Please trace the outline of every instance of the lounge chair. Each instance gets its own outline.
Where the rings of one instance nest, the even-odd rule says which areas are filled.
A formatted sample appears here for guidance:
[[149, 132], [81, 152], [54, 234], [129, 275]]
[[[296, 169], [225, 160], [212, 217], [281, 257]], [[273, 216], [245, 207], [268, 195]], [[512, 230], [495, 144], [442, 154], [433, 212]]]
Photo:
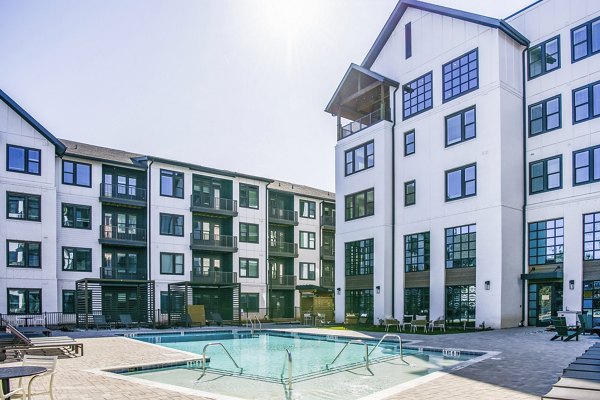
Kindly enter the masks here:
[[388, 332], [390, 327], [396, 326], [398, 332], [400, 329], [400, 321], [395, 318], [392, 316], [386, 316], [384, 320], [385, 331]]
[[95, 329], [100, 329], [104, 328], [111, 329], [110, 325], [107, 321], [105, 315], [93, 315], [93, 320]]
[[[53, 391], [53, 384], [54, 376], [56, 372], [57, 356], [43, 356], [25, 355], [23, 359], [22, 366], [35, 366], [47, 368], [47, 372], [33, 376], [29, 381], [26, 393], [27, 393], [27, 399], [30, 399], [34, 396], [43, 395], [49, 395], [50, 399], [54, 400]], [[35, 382], [42, 377], [49, 377], [48, 388], [41, 391], [34, 391], [33, 384]], [[18, 381], [18, 386], [24, 388], [24, 382], [25, 378], [20, 378]], [[40, 384], [35, 386], [39, 388]]]
[[134, 324], [134, 323], [130, 314], [121, 314], [119, 317], [120, 324], [126, 328], [126, 329], [130, 329]]
[[582, 330], [582, 333], [584, 336], [586, 331], [591, 329], [591, 327], [588, 327], [586, 323], [586, 316], [583, 314], [578, 314], [578, 321], [580, 326]]
[[19, 328], [20, 332], [29, 337], [42, 336], [51, 336], [51, 330], [43, 326], [30, 326], [28, 327], [21, 327]]
[[582, 327], [575, 327], [575, 329], [571, 330], [567, 327], [565, 317], [559, 317], [557, 318], [552, 318], [552, 323], [556, 330], [556, 335], [549, 340], [553, 341], [559, 338], [563, 341], [568, 341], [575, 337], [576, 341], [578, 341], [578, 337], [582, 332]]
[[212, 319], [213, 322], [219, 326], [222, 326], [223, 324], [223, 320], [220, 314], [221, 313], [211, 313]]
[[433, 332], [433, 331], [435, 328], [439, 328], [440, 330], [445, 332], [445, 322], [444, 317], [439, 317], [435, 320], [432, 320], [429, 325], [429, 329]]
[[12, 325], [8, 324], [6, 329], [8, 333], [12, 334], [14, 337], [12, 344], [3, 347], [7, 350], [14, 350], [18, 358], [22, 358], [31, 350], [40, 350], [44, 352], [51, 349], [59, 349], [64, 355], [72, 356], [83, 355], [83, 343], [77, 342], [73, 338], [65, 336], [45, 337], [39, 337], [29, 338]]
[[423, 328], [425, 334], [427, 332], [428, 322], [426, 318], [426, 316], [423, 316], [417, 315], [415, 319], [411, 322], [411, 331], [413, 332], [417, 332], [419, 328]]

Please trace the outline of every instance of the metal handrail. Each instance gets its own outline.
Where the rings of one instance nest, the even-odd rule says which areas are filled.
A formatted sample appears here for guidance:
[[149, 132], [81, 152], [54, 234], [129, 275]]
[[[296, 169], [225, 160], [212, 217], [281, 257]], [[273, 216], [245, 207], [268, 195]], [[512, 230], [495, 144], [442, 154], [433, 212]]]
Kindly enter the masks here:
[[205, 345], [202, 352], [202, 374], [196, 381], [200, 380], [206, 373], [206, 349], [211, 346], [221, 346], [225, 352], [234, 364], [236, 368], [240, 369], [239, 373], [242, 374], [243, 370], [243, 368], [238, 365], [229, 352], [221, 342], [212, 342]]
[[368, 344], [358, 339], [354, 339], [356, 340], [351, 340], [344, 345], [344, 346], [337, 355], [331, 363], [327, 363], [326, 366], [327, 371], [330, 367], [330, 366], [334, 364], [347, 347], [351, 344], [364, 344], [365, 348], [365, 366], [368, 371], [372, 373], [369, 367], [369, 355]]
[[258, 325], [259, 328], [258, 328], [260, 332], [262, 329], [262, 324], [259, 318], [258, 319], [258, 315], [255, 315], [256, 321]]
[[403, 353], [402, 340], [400, 336], [396, 334], [384, 334], [384, 335], [379, 341], [369, 354], [372, 354], [379, 345], [383, 342], [386, 337], [394, 337], [398, 339], [400, 348], [400, 360], [406, 364], [407, 365], [411, 365], [403, 359]]
[[281, 371], [280, 378], [283, 383], [283, 378], [285, 370], [286, 364], [287, 364], [288, 374], [288, 390], [292, 390], [292, 368], [293, 366], [292, 357], [291, 353], [289, 349], [285, 349], [285, 350], [287, 354], [286, 359], [287, 363], [285, 361]]

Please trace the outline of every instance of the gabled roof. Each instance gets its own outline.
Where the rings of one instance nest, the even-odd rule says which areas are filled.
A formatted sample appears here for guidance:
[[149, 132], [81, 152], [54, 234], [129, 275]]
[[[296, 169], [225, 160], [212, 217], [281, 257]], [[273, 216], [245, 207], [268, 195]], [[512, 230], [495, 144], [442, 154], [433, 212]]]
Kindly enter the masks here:
[[361, 65], [368, 69], [372, 66], [402, 17], [407, 8], [410, 7], [474, 23], [498, 29], [502, 31], [518, 43], [524, 46], [529, 45], [529, 40], [506, 22], [503, 20], [441, 6], [416, 0], [400, 0], [393, 11]]
[[28, 113], [11, 98], [4, 92], [0, 89], [0, 98], [15, 112], [22, 118], [27, 122], [37, 131], [42, 135], [50, 142], [55, 146], [56, 155], [61, 156], [63, 155], [66, 149], [66, 146], [45, 128]]
[[104, 162], [108, 162], [126, 166], [135, 167], [145, 169], [146, 167], [144, 163], [137, 161], [143, 155], [126, 151], [98, 146], [65, 139], [60, 139], [66, 146], [65, 155], [75, 157]]

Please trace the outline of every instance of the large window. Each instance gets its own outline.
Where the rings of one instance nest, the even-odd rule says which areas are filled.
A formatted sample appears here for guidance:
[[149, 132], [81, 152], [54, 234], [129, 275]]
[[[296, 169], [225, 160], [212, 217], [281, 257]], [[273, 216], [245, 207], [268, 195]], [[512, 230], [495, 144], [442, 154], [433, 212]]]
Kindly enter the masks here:
[[476, 164], [472, 164], [470, 165], [464, 166], [451, 170], [445, 172], [446, 176], [446, 201], [449, 201], [467, 197], [476, 196]]
[[430, 232], [423, 232], [404, 236], [405, 242], [405, 272], [412, 272], [429, 270], [430, 266]]
[[345, 290], [345, 309], [346, 313], [353, 313], [357, 315], [367, 314], [369, 320], [368, 322], [372, 323], [372, 319], [374, 310], [374, 306], [373, 289], [359, 289], [355, 290]]
[[561, 263], [563, 262], [564, 230], [564, 223], [562, 218], [556, 219], [529, 223], [529, 265], [539, 265]]
[[184, 216], [180, 215], [160, 213], [160, 235], [180, 236], [184, 236]]
[[443, 65], [442, 69], [443, 75], [443, 102], [453, 99], [478, 88], [478, 49], [475, 49]]
[[592, 55], [600, 52], [600, 18], [595, 19], [587, 22], [571, 30], [572, 54], [572, 61], [575, 62]]
[[316, 248], [315, 239], [315, 232], [311, 232], [301, 231], [299, 232], [300, 242], [300, 248], [309, 249], [314, 249]]
[[374, 265], [374, 239], [366, 239], [357, 241], [345, 243], [345, 275], [348, 276], [372, 274]]
[[449, 324], [470, 324], [474, 322], [476, 310], [476, 289], [475, 285], [461, 285], [457, 286], [446, 286], [446, 322]]
[[62, 227], [82, 229], [91, 229], [91, 207], [87, 206], [70, 204], [62, 203]]
[[300, 200], [300, 216], [304, 218], [308, 218], [315, 219], [316, 217], [316, 204], [314, 201]]
[[407, 182], [404, 183], [404, 200], [405, 206], [414, 205], [416, 202], [416, 182], [417, 181], [414, 180]]
[[33, 289], [7, 288], [8, 298], [8, 314], [40, 314], [42, 311], [42, 293], [41, 289]]
[[529, 187], [530, 194], [534, 194], [559, 189], [562, 187], [562, 155], [541, 160], [529, 163]]
[[260, 208], [259, 207], [259, 190], [258, 186], [249, 185], [240, 183], [239, 188], [239, 192], [240, 207], [256, 209]]
[[583, 217], [584, 230], [583, 228], [583, 241], [584, 245], [583, 252], [583, 260], [600, 260], [600, 211], [595, 213], [585, 214]]
[[259, 312], [259, 293], [240, 293], [240, 309], [247, 313], [250, 312]]
[[560, 68], [560, 53], [559, 36], [557, 36], [530, 48], [528, 52], [529, 78], [530, 79], [537, 77], [556, 69]]
[[161, 274], [184, 275], [184, 254], [178, 253], [172, 253], [160, 252], [161, 260], [160, 268]]
[[62, 312], [70, 314], [75, 313], [75, 307], [76, 291], [74, 290], [62, 290]]
[[7, 171], [18, 172], [37, 175], [41, 175], [41, 154], [40, 150], [13, 145], [7, 145]]
[[173, 171], [161, 169], [160, 172], [160, 195], [168, 197], [183, 198], [184, 196], [184, 174], [180, 172]]
[[425, 315], [429, 321], [429, 300], [430, 290], [427, 286], [422, 288], [404, 288], [404, 315], [409, 315], [413, 316], [420, 315]]
[[403, 119], [406, 119], [432, 108], [433, 107], [432, 92], [432, 72], [430, 72], [414, 80], [403, 85]]
[[445, 241], [446, 245], [445, 258], [446, 268], [455, 268], [476, 267], [476, 227], [475, 223], [470, 225], [467, 225], [449, 228], [446, 228], [446, 236]]
[[370, 168], [374, 166], [374, 141], [367, 142], [345, 152], [345, 163], [346, 167], [345, 172], [346, 176]]
[[374, 189], [369, 189], [365, 191], [345, 196], [345, 207], [346, 205], [345, 216], [347, 221], [364, 217], [374, 215]]
[[300, 268], [300, 279], [303, 280], [314, 280], [315, 278], [315, 263], [307, 263], [301, 262], [299, 266]]
[[474, 106], [467, 109], [460, 111], [445, 118], [446, 140], [446, 146], [448, 146], [472, 139], [476, 137], [476, 110]]
[[62, 269], [66, 271], [88, 272], [92, 272], [92, 248], [62, 247], [63, 256]]
[[596, 82], [589, 85], [582, 87], [573, 90], [573, 124], [595, 118], [600, 117], [600, 82]]
[[596, 182], [600, 181], [600, 146], [589, 148], [573, 152], [573, 184], [576, 185]]
[[91, 164], [69, 161], [63, 160], [63, 168], [62, 183], [67, 185], [71, 185], [87, 187], [91, 187]]
[[561, 128], [561, 96], [559, 95], [529, 106], [529, 135], [533, 136]]
[[240, 242], [255, 243], [259, 242], [259, 224], [244, 223], [240, 222], [239, 226], [240, 238]]
[[17, 219], [33, 221], [41, 221], [40, 210], [41, 196], [28, 194], [7, 192], [7, 219]]
[[405, 132], [404, 135], [404, 155], [407, 156], [415, 153], [416, 149], [415, 140], [415, 130], [410, 130], [412, 131]]
[[255, 278], [259, 278], [259, 260], [252, 258], [239, 258], [239, 265], [240, 277]]
[[26, 268], [41, 268], [41, 242], [36, 242], [7, 240], [7, 267]]
[[600, 325], [600, 280], [590, 280], [583, 282], [583, 314], [587, 314], [592, 316], [592, 327]]

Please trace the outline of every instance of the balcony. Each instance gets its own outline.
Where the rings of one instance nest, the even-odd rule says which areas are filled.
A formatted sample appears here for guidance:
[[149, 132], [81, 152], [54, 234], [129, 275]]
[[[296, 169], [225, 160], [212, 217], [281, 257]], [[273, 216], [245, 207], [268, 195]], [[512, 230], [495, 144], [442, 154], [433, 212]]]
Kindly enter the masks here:
[[104, 267], [100, 267], [100, 279], [126, 280], [147, 280], [147, 268], [139, 266], [134, 270], [126, 269], [122, 268]]
[[321, 227], [324, 229], [331, 230], [335, 230], [335, 216], [329, 215], [323, 215], [325, 216], [321, 216]]
[[100, 225], [99, 231], [100, 231], [99, 243], [104, 244], [119, 245], [137, 247], [146, 247], [146, 229], [140, 228], [136, 226], [128, 225]]
[[110, 184], [102, 182], [100, 186], [100, 195], [99, 199], [101, 202], [122, 205], [138, 207], [145, 207], [146, 205], [147, 194], [146, 189], [137, 187], [129, 186], [122, 184]]
[[327, 288], [333, 288], [335, 283], [333, 275], [325, 275], [320, 278], [320, 286]]
[[294, 226], [298, 225], [298, 212], [291, 210], [280, 208], [274, 207], [269, 208], [269, 223], [284, 225], [290, 225]]
[[334, 261], [335, 259], [335, 250], [334, 246], [328, 245], [325, 245], [321, 246], [321, 257], [323, 260], [327, 260]]
[[226, 272], [210, 270], [211, 271], [203, 271], [199, 268], [193, 268], [190, 274], [190, 280], [192, 283], [211, 284], [228, 284], [237, 283], [237, 273], [233, 272]]
[[281, 242], [269, 243], [269, 244], [269, 256], [280, 257], [291, 257], [298, 258], [298, 245], [295, 243]]
[[292, 275], [278, 275], [270, 278], [269, 283], [272, 289], [295, 289], [296, 285], [296, 276]]
[[215, 197], [202, 193], [193, 193], [191, 196], [191, 201], [190, 210], [193, 212], [222, 215], [230, 216], [234, 217], [238, 215], [237, 206], [237, 201], [235, 200], [219, 197]]
[[358, 119], [353, 121], [346, 125], [338, 127], [338, 140], [340, 140], [378, 123], [384, 120], [391, 122], [391, 113], [390, 109], [386, 109], [382, 116], [382, 111], [378, 109]]
[[223, 235], [215, 235], [208, 231], [194, 230], [190, 235], [190, 248], [193, 250], [205, 250], [212, 251], [229, 252], [233, 253], [238, 251], [237, 242], [237, 236]]

